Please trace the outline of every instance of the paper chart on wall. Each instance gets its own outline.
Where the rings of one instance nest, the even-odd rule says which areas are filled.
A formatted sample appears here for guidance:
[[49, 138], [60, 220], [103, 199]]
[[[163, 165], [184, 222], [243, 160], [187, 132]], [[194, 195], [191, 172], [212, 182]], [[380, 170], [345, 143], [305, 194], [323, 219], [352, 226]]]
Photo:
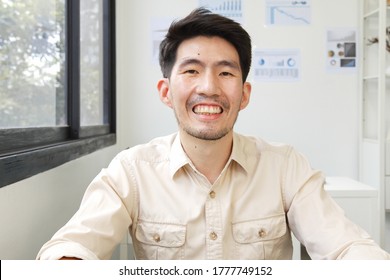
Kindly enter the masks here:
[[159, 55], [159, 47], [161, 42], [164, 38], [168, 30], [170, 25], [175, 18], [163, 17], [165, 18], [153, 18], [151, 24], [151, 57], [152, 63], [158, 65]]
[[356, 37], [357, 31], [354, 29], [349, 29], [339, 28], [335, 29], [327, 30], [327, 46], [326, 50], [327, 68], [328, 72], [357, 72], [357, 51], [356, 44], [357, 40]]
[[311, 1], [309, 0], [304, 1], [282, 0], [266, 0], [266, 25], [271, 26], [302, 25], [309, 25], [311, 22]]
[[254, 81], [273, 82], [292, 82], [300, 80], [300, 50], [296, 49], [255, 49], [253, 56], [253, 77]]
[[229, 18], [233, 20], [242, 24], [243, 22], [243, 1], [241, 0], [199, 0], [199, 7], [204, 7], [210, 10], [211, 12], [216, 13]]

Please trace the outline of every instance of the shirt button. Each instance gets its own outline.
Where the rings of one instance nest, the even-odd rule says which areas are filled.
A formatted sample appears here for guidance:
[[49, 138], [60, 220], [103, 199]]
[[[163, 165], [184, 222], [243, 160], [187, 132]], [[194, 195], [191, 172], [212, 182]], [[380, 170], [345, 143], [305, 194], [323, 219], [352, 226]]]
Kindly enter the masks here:
[[263, 229], [261, 229], [258, 233], [259, 237], [262, 238], [266, 237], [267, 234], [265, 230]]
[[154, 234], [153, 236], [153, 240], [158, 243], [158, 241], [159, 243], [161, 239], [160, 238], [159, 234]]
[[209, 236], [211, 240], [216, 240], [218, 236], [217, 235], [215, 232], [211, 232]]
[[215, 191], [211, 191], [209, 194], [210, 198], [214, 199], [216, 195]]

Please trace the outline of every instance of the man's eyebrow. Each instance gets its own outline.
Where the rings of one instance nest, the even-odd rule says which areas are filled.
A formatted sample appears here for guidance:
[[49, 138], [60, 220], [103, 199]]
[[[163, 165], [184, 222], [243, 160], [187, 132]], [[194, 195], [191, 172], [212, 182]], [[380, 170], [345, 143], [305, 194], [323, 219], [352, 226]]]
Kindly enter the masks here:
[[239, 64], [234, 61], [228, 60], [221, 60], [216, 63], [217, 66], [225, 66], [236, 69], [236, 70], [240, 70], [241, 69]]
[[201, 61], [197, 59], [193, 58], [186, 58], [184, 59], [179, 62], [179, 66], [180, 68], [183, 67], [190, 65], [197, 65], [204, 66], [205, 64]]
[[[196, 65], [205, 66], [205, 63], [198, 59], [194, 58], [186, 58], [188, 59], [184, 59], [179, 63], [179, 67], [184, 67], [190, 65]], [[222, 61], [218, 61], [213, 65], [218, 66], [226, 66], [235, 69], [239, 70], [241, 69], [239, 64], [237, 62], [229, 60], [220, 60]]]

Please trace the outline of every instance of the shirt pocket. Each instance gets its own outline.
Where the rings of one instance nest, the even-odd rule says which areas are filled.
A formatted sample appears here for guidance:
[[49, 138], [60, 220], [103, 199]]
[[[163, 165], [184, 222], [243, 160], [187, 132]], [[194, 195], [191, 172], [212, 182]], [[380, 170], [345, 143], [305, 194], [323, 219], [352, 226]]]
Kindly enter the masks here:
[[136, 230], [135, 235], [138, 245], [136, 248], [136, 254], [138, 259], [184, 259], [184, 247], [186, 236], [186, 226], [184, 225], [139, 221]]
[[233, 237], [235, 242], [234, 250], [235, 250], [234, 254], [237, 259], [272, 259], [274, 249], [283, 243], [283, 238], [286, 234], [287, 228], [285, 214], [253, 220], [236, 222], [232, 224]]

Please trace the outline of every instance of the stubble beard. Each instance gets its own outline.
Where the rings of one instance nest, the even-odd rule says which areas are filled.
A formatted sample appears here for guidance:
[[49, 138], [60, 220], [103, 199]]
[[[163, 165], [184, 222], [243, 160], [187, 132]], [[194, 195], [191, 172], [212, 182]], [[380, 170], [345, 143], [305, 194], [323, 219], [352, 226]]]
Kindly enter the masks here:
[[199, 130], [193, 129], [190, 127], [182, 127], [183, 131], [190, 135], [191, 136], [201, 140], [212, 141], [216, 141], [223, 138], [224, 137], [233, 129], [231, 128], [226, 128], [222, 130], [216, 131]]
[[[201, 140], [210, 141], [216, 141], [221, 139], [230, 133], [233, 129], [235, 123], [237, 119], [239, 112], [239, 108], [237, 108], [236, 116], [231, 126], [222, 128], [217, 130], [212, 127], [203, 129], [197, 129], [189, 125], [191, 124], [183, 124], [180, 119], [181, 119], [176, 110], [173, 108], [174, 112], [179, 128], [189, 135], [193, 137]], [[229, 103], [225, 98], [216, 96], [211, 96], [207, 97], [200, 95], [195, 97], [191, 100], [188, 100], [186, 106], [187, 111], [190, 111], [196, 103], [198, 103], [209, 100], [220, 105], [225, 113], [230, 111], [232, 109]]]
[[[230, 133], [233, 129], [235, 123], [237, 119], [239, 111], [238, 110], [235, 118], [231, 126], [223, 128], [216, 130], [213, 128], [197, 129], [189, 125], [183, 124], [180, 120], [180, 119], [175, 110], [174, 111], [175, 115], [178, 125], [184, 132], [193, 137], [201, 140], [210, 141], [216, 141], [221, 139]], [[223, 109], [226, 110], [226, 108]]]

